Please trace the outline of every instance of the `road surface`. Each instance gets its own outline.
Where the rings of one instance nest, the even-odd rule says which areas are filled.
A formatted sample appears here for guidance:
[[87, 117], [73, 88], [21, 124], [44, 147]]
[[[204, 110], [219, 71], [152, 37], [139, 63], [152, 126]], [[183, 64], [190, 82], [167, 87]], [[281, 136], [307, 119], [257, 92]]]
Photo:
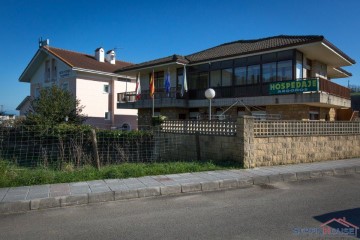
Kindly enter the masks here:
[[296, 182], [284, 182], [271, 185], [256, 186], [240, 189], [165, 197], [151, 198], [112, 202], [31, 212], [16, 214], [0, 215], [0, 239], [87, 239], [217, 239], [303, 239], [308, 236], [312, 239], [326, 238], [319, 235], [320, 225], [334, 218], [338, 219], [344, 217], [355, 226], [360, 226], [360, 174], [327, 177]]

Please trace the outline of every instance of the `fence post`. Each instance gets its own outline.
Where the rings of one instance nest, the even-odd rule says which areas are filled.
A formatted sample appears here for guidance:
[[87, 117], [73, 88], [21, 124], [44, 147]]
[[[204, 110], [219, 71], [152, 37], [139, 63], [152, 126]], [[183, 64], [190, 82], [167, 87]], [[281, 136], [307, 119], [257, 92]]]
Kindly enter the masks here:
[[237, 143], [241, 145], [239, 147], [240, 151], [240, 159], [243, 163], [244, 167], [247, 168], [254, 167], [256, 162], [253, 150], [254, 150], [254, 118], [251, 116], [243, 116], [237, 119], [236, 133], [236, 136], [238, 140]]
[[100, 170], [100, 163], [98, 151], [97, 141], [95, 129], [91, 129], [91, 138], [93, 149], [94, 157], [97, 169]]
[[195, 136], [196, 147], [197, 159], [199, 161], [201, 161], [200, 144], [200, 140], [199, 137], [199, 134], [200, 136], [199, 131], [196, 131]]

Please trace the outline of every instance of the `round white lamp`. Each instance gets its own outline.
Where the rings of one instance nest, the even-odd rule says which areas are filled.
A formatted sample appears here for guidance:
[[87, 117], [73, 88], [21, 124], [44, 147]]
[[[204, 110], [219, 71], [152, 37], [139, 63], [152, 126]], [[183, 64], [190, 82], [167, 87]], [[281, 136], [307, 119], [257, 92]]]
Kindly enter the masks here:
[[215, 96], [215, 90], [211, 88], [210, 88], [205, 91], [205, 96], [208, 100], [209, 98], [209, 120], [211, 120], [211, 101]]

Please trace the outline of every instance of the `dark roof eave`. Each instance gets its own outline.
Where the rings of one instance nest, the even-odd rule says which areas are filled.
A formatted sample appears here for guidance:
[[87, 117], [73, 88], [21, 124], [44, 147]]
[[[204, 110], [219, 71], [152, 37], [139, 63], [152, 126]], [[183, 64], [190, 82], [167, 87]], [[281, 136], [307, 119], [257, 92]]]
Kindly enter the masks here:
[[160, 66], [162, 65], [174, 63], [175, 64], [187, 64], [190, 62], [188, 61], [183, 61], [179, 59], [175, 60], [176, 61], [172, 60], [166, 61], [155, 63], [157, 64], [149, 64], [138, 66], [134, 66], [122, 68], [118, 70], [115, 71], [115, 73], [118, 73], [132, 71], [136, 70], [149, 68], [154, 67]]
[[341, 72], [346, 75], [350, 77], [352, 76], [352, 73], [351, 73], [347, 71], [342, 68], [338, 67], [339, 68], [334, 68], [338, 71]]

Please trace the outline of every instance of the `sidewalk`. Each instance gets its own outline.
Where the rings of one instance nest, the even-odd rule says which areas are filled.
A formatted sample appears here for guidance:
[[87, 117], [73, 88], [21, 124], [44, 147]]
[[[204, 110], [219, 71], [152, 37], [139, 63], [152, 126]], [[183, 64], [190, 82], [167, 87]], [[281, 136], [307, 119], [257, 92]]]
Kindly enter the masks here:
[[194, 192], [211, 191], [245, 187], [247, 186], [285, 181], [295, 181], [332, 175], [342, 175], [347, 174], [360, 173], [360, 158], [350, 159], [302, 164], [262, 167], [251, 169], [227, 170], [152, 176], [124, 179], [112, 179], [83, 182], [29, 186], [9, 188], [0, 188], [0, 214], [6, 213], [19, 212], [42, 209], [111, 201], [166, 195], [171, 195]]

